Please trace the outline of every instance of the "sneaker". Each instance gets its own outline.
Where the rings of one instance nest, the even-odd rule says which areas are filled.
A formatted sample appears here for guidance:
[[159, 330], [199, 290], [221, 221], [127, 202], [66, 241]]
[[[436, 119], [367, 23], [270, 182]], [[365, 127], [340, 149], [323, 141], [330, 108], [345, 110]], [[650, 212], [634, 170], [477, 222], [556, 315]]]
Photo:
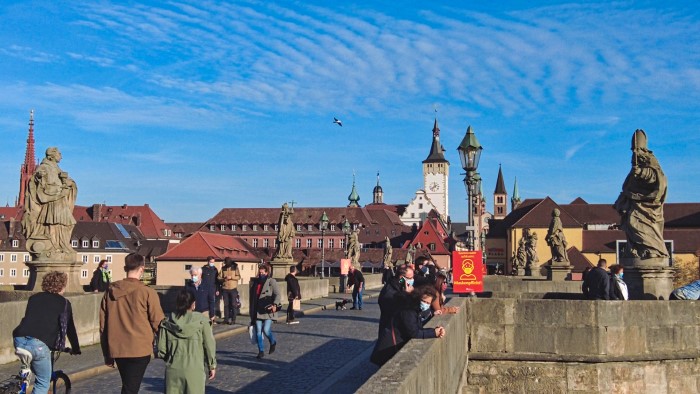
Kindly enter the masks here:
[[264, 352], [260, 351], [256, 357], [256, 358], [261, 359], [264, 357]]
[[294, 325], [292, 324], [299, 324], [299, 321], [295, 320], [291, 321], [286, 324]]
[[276, 348], [276, 343], [272, 344], [270, 346], [269, 354], [271, 354], [275, 352]]

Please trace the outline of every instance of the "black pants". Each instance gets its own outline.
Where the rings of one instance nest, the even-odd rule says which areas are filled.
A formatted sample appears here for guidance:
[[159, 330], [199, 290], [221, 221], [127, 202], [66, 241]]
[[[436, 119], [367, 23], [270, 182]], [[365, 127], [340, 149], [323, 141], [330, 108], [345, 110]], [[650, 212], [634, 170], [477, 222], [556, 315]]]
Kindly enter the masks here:
[[293, 307], [293, 303], [294, 299], [288, 299], [287, 318], [286, 322], [290, 322], [295, 320]]
[[146, 369], [150, 361], [151, 356], [143, 356], [145, 357], [123, 358], [116, 358], [115, 361], [121, 377], [122, 383], [122, 387], [121, 394], [138, 394]]
[[224, 289], [221, 293], [223, 297], [224, 303], [224, 320], [231, 320], [235, 323], [237, 312], [236, 301], [239, 295], [237, 289], [233, 289], [229, 290]]

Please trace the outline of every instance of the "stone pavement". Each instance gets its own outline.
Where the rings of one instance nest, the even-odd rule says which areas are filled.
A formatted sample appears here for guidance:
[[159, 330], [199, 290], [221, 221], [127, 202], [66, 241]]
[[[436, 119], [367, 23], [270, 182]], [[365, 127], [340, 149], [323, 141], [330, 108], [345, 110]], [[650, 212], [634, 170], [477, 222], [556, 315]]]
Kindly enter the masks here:
[[[367, 361], [376, 337], [379, 311], [376, 301], [377, 290], [366, 290], [365, 308], [361, 311], [336, 311], [334, 305], [337, 299], [350, 298], [349, 294], [330, 294], [328, 298], [307, 301], [301, 305], [305, 315], [299, 318], [301, 323], [297, 325], [284, 325], [284, 313], [279, 314], [281, 323], [272, 325], [278, 341], [277, 352], [260, 360], [256, 359], [257, 346], [250, 344], [246, 325], [226, 326], [216, 324], [218, 370], [216, 379], [207, 385], [207, 393], [240, 392], [258, 392], [262, 390], [273, 390], [277, 392], [321, 392], [352, 393], [366, 381], [378, 368]], [[116, 370], [103, 366], [99, 346], [84, 347], [82, 356], [63, 355], [56, 366], [68, 373], [74, 383], [74, 393], [120, 393], [120, 380]], [[163, 392], [164, 362], [154, 359], [147, 370], [141, 393]], [[0, 366], [0, 377], [10, 376], [18, 371], [17, 363]], [[241, 316], [238, 320], [242, 323], [248, 323], [248, 316]]]

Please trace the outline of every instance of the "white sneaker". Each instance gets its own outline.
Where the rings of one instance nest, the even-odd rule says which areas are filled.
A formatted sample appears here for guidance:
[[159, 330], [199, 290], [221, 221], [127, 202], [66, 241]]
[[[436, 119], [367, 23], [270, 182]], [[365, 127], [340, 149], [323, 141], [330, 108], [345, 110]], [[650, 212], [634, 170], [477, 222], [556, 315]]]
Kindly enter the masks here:
[[293, 324], [299, 324], [299, 321], [297, 320], [292, 321], [288, 322], [288, 324], [292, 325]]

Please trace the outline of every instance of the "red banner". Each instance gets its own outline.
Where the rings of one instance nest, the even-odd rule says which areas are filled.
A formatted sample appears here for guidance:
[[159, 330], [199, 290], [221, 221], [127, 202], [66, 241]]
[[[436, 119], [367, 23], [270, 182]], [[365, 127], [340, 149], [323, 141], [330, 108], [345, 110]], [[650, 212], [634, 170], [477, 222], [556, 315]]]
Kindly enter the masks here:
[[483, 292], [483, 277], [486, 270], [483, 262], [482, 251], [454, 251], [452, 254], [453, 278], [453, 293], [460, 293]]
[[340, 260], [340, 265], [341, 275], [348, 275], [349, 269], [350, 263], [351, 265], [351, 260], [346, 258]]

